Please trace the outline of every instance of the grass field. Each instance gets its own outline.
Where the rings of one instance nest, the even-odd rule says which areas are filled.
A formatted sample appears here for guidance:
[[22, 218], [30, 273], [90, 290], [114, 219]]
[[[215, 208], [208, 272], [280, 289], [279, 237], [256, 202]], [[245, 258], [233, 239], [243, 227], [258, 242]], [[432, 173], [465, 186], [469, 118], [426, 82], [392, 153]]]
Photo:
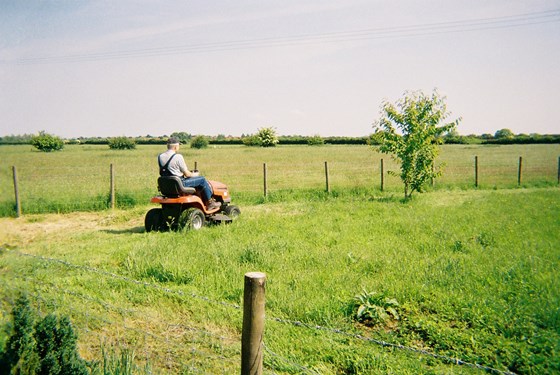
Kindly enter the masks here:
[[[445, 358], [457, 358], [466, 362], [521, 374], [552, 374], [560, 371], [560, 189], [556, 186], [557, 147], [444, 148], [441, 160], [446, 161], [451, 172], [459, 162], [477, 155], [482, 160], [496, 160], [494, 167], [513, 159], [513, 177], [486, 175], [485, 189], [466, 189], [473, 176], [465, 176], [465, 181], [448, 176], [448, 182], [437, 182], [434, 190], [403, 203], [399, 181], [389, 181], [385, 192], [379, 192], [376, 162], [381, 156], [361, 147], [219, 148], [185, 153], [187, 160], [196, 160], [207, 175], [229, 184], [243, 216], [232, 225], [205, 228], [195, 233], [143, 233], [143, 216], [150, 206], [137, 201], [137, 206], [122, 211], [76, 212], [66, 214], [29, 214], [19, 219], [0, 218], [0, 290], [2, 327], [8, 322], [11, 303], [21, 291], [30, 294], [33, 303], [43, 313], [54, 312], [70, 316], [79, 334], [80, 352], [85, 359], [100, 359], [103, 351], [133, 353], [139, 373], [147, 365], [155, 373], [239, 373], [243, 275], [251, 270], [267, 273], [265, 374], [473, 374], [482, 370], [468, 365], [458, 365]], [[138, 149], [135, 153], [105, 151], [97, 147], [69, 149], [64, 154], [42, 154], [29, 151], [2, 159], [4, 189], [11, 178], [3, 167], [16, 164], [24, 182], [33, 175], [23, 161], [50, 172], [45, 175], [58, 180], [59, 188], [68, 180], [61, 176], [67, 165], [76, 163], [87, 180], [86, 167], [100, 175], [107, 171], [107, 181], [91, 184], [92, 197], [102, 194], [108, 181], [108, 162], [116, 164], [121, 186], [127, 178], [136, 184], [127, 194], [148, 197], [156, 190], [150, 187], [157, 171], [151, 164], [159, 148]], [[367, 292], [378, 292], [397, 300], [399, 318], [371, 326], [359, 323], [354, 319], [354, 296]], [[537, 160], [540, 172], [531, 178], [528, 169], [524, 188], [504, 189], [517, 186], [516, 164], [520, 155], [530, 168], [530, 160]], [[286, 176], [298, 177], [297, 169], [315, 170], [320, 181], [286, 181]], [[268, 163], [271, 197], [262, 200], [262, 162]], [[324, 160], [329, 160], [333, 193], [324, 193]], [[43, 199], [60, 202], [62, 195], [54, 187]], [[127, 160], [138, 160], [143, 167], [124, 169]], [[78, 197], [81, 189], [71, 184], [67, 189]], [[5, 330], [0, 333], [0, 346], [7, 337]]]
[[[123, 208], [146, 203], [157, 191], [155, 184], [157, 173], [156, 156], [163, 146], [138, 146], [136, 150], [114, 151], [105, 146], [69, 145], [62, 152], [48, 153], [38, 152], [28, 145], [18, 146], [0, 146], [0, 216], [14, 215], [14, 194], [12, 166], [16, 166], [23, 213], [65, 212], [108, 208], [110, 185], [110, 165], [114, 164], [117, 205]], [[191, 169], [196, 164], [203, 174], [212, 179], [225, 182], [242, 203], [251, 203], [263, 196], [263, 164], [267, 163], [267, 184], [272, 200], [279, 192], [281, 201], [285, 199], [283, 192], [293, 190], [326, 190], [324, 161], [329, 162], [329, 183], [334, 194], [341, 194], [350, 189], [380, 191], [380, 160], [384, 158], [384, 192], [388, 194], [402, 194], [402, 186], [398, 177], [389, 175], [387, 171], [398, 171], [398, 165], [387, 155], [379, 154], [367, 146], [327, 146], [318, 147], [304, 146], [286, 146], [266, 149], [241, 146], [227, 146], [198, 150], [187, 148], [181, 150]], [[479, 189], [517, 187], [519, 157], [523, 157], [522, 187], [558, 186], [558, 159], [560, 155], [560, 145], [514, 145], [510, 146], [452, 145], [442, 147], [442, 152], [436, 164], [446, 164], [444, 176], [436, 181], [435, 190], [472, 189], [475, 183], [474, 157], [479, 156]]]

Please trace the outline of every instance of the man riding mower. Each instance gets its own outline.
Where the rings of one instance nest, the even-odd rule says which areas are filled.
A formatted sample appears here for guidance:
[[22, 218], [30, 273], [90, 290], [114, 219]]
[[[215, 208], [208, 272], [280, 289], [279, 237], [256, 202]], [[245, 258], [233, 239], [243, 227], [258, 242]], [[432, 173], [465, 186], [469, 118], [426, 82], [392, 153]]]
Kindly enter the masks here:
[[152, 198], [151, 203], [159, 203], [163, 207], [151, 209], [145, 216], [145, 228], [147, 232], [165, 230], [177, 230], [200, 229], [207, 221], [215, 223], [229, 223], [241, 213], [238, 207], [230, 204], [231, 200], [226, 184], [215, 181], [209, 181], [199, 175], [197, 171], [190, 171], [187, 167], [182, 156], [176, 153], [179, 148], [179, 141], [173, 137], [168, 140], [168, 150], [158, 156], [158, 162], [160, 169], [160, 176], [158, 180], [158, 189], [161, 194]]

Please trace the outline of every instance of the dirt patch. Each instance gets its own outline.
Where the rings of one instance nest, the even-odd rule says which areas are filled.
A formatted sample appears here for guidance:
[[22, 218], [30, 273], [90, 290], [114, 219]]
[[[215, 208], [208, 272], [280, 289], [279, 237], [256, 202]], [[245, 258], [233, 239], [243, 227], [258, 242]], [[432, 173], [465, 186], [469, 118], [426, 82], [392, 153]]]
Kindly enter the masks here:
[[25, 246], [30, 243], [46, 239], [53, 239], [64, 238], [71, 235], [100, 230], [139, 230], [143, 225], [143, 217], [139, 215], [119, 211], [115, 212], [77, 212], [65, 214], [51, 214], [29, 215], [19, 218], [0, 218], [0, 246], [11, 247]]

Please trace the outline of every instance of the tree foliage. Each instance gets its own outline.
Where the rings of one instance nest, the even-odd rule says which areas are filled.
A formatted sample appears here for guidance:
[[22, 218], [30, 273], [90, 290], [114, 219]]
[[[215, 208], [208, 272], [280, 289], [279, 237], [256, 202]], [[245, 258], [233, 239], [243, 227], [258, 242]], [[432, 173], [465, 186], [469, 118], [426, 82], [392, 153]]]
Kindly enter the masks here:
[[136, 148], [136, 144], [134, 140], [134, 139], [122, 136], [123, 137], [117, 137], [109, 139], [108, 144], [108, 145], [110, 149], [121, 150], [129, 150], [134, 149]]
[[193, 138], [192, 139], [190, 143], [190, 147], [192, 148], [199, 149], [207, 148], [209, 143], [208, 139], [204, 136], [200, 135]]
[[7, 342], [5, 350], [0, 353], [0, 373], [28, 375], [40, 374], [65, 375], [84, 375], [89, 374], [85, 361], [79, 357], [77, 349], [77, 337], [68, 318], [60, 317], [50, 314], [41, 319], [37, 319], [36, 315], [29, 305], [29, 300], [25, 295], [17, 300], [12, 312], [13, 320], [13, 331]]
[[315, 135], [308, 138], [307, 139], [307, 144], [311, 146], [324, 145], [325, 142], [323, 138], [319, 135]]
[[515, 135], [514, 134], [510, 129], [504, 128], [496, 131], [494, 137], [496, 139], [513, 139]]
[[265, 147], [274, 147], [279, 142], [277, 134], [275, 129], [271, 127], [266, 127], [268, 128], [262, 128], [258, 129], [257, 137], [259, 138], [260, 142], [260, 146]]
[[0, 357], [0, 373], [7, 373], [32, 374], [38, 366], [39, 360], [37, 353], [33, 350], [35, 346], [35, 340], [33, 334], [35, 321], [35, 317], [29, 305], [29, 299], [25, 296], [21, 296], [16, 302], [12, 311], [13, 323], [13, 328], [12, 333], [7, 342], [5, 349]]
[[31, 142], [32, 145], [39, 150], [45, 152], [49, 152], [62, 150], [64, 146], [64, 143], [62, 139], [56, 136], [49, 134], [44, 131], [40, 131], [38, 135], [32, 137]]
[[242, 137], [242, 141], [245, 146], [256, 147], [260, 147], [261, 145], [261, 141], [257, 134], [253, 134], [251, 135], [247, 135]]
[[257, 133], [249, 135], [242, 136], [242, 141], [244, 145], [249, 146], [270, 147], [274, 147], [279, 143], [279, 139], [274, 128], [270, 127], [264, 128], [259, 128]]
[[381, 118], [374, 126], [375, 131], [374, 135], [379, 151], [392, 155], [400, 164], [401, 168], [400, 177], [404, 184], [404, 196], [408, 199], [414, 191], [421, 192], [425, 182], [442, 174], [441, 168], [434, 168], [434, 161], [440, 151], [438, 145], [443, 142], [442, 135], [450, 132], [458, 125], [459, 119], [449, 123], [441, 124], [450, 114], [447, 110], [444, 97], [440, 96], [435, 89], [431, 95], [427, 95], [422, 92], [408, 92], [394, 104], [386, 101], [381, 105]]
[[191, 140], [192, 136], [191, 134], [184, 132], [174, 132], [172, 133], [171, 133], [170, 137], [174, 137], [178, 139], [183, 144], [187, 144]]

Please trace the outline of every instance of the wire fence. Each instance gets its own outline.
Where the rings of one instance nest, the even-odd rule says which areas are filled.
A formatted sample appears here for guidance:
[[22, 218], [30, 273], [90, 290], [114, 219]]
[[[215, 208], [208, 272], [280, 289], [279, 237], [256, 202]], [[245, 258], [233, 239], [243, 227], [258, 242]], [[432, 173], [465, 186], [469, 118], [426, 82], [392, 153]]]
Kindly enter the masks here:
[[[59, 266], [68, 271], [68, 277], [74, 277], [71, 272], [89, 276], [101, 283], [116, 283], [113, 287], [128, 289], [138, 287], [155, 292], [170, 303], [178, 299], [180, 306], [191, 306], [194, 300], [201, 302], [210, 310], [217, 307], [224, 309], [233, 314], [232, 319], [238, 319], [242, 308], [236, 304], [217, 300], [196, 294], [171, 289], [158, 284], [142, 281], [89, 266], [74, 264], [64, 260], [26, 253], [16, 250], [2, 249], [3, 256], [12, 256], [16, 259], [32, 262], [26, 267], [7, 267], [0, 278], [0, 305], [5, 317], [19, 294], [26, 293], [34, 302], [40, 312], [45, 313], [57, 312], [70, 317], [79, 335], [79, 343], [87, 353], [100, 352], [104, 347], [134, 350], [136, 366], [145, 367], [145, 373], [190, 373], [194, 374], [213, 373], [231, 374], [239, 372], [241, 352], [240, 333], [208, 326], [207, 322], [183, 324], [180, 311], [175, 318], [161, 316], [156, 310], [147, 309], [140, 302], [136, 308], [117, 306], [88, 292], [83, 284], [81, 289], [64, 286], [64, 280], [50, 279], [34, 270]], [[267, 321], [314, 331], [318, 341], [324, 339], [324, 335], [335, 335], [385, 348], [412, 353], [418, 356], [427, 356], [449, 364], [463, 366], [495, 374], [510, 374], [514, 373], [416, 348], [367, 337], [340, 329], [305, 323], [284, 318], [267, 315]], [[265, 337], [263, 346], [265, 353], [265, 374], [276, 374], [278, 370], [284, 373], [319, 374], [318, 370], [284, 357], [273, 350], [274, 343], [267, 342]]]
[[[0, 200], [0, 216], [13, 215], [17, 205], [25, 213], [64, 212], [83, 210], [100, 210], [115, 206], [123, 208], [148, 203], [151, 197], [157, 194], [156, 174], [149, 168], [130, 169], [120, 164], [101, 164], [85, 167], [78, 167], [71, 165], [50, 166], [39, 169], [26, 165], [3, 172], [2, 193]], [[277, 160], [266, 162], [246, 160], [242, 164], [226, 163], [221, 160], [208, 159], [201, 161], [194, 161], [191, 165], [202, 170], [208, 178], [226, 182], [233, 196], [264, 196], [283, 191], [314, 190], [319, 191], [342, 191], [350, 189], [364, 189], [374, 192], [398, 192], [402, 189], [398, 164], [389, 157], [375, 159], [371, 156], [345, 160], [339, 155], [332, 155], [334, 160], [319, 161]], [[434, 189], [473, 188], [507, 188], [527, 186], [554, 186], [560, 184], [560, 157], [555, 157], [550, 152], [526, 157], [499, 154], [479, 156], [467, 159], [458, 157], [451, 153], [437, 162], [435, 168], [443, 167], [445, 173], [426, 187]]]

